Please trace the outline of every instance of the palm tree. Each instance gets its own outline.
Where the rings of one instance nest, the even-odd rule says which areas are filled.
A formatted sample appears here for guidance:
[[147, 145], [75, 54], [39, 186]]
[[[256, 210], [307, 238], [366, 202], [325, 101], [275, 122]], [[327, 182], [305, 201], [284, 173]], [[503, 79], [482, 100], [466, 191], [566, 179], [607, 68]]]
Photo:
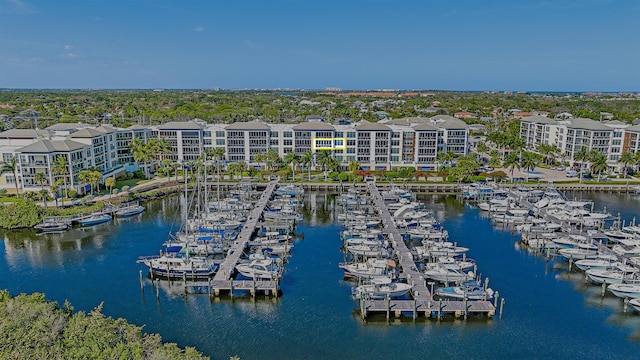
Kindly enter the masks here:
[[284, 162], [288, 164], [290, 164], [292, 171], [292, 181], [295, 181], [295, 169], [296, 165], [298, 162], [298, 158], [296, 153], [292, 151], [292, 152], [287, 153], [284, 158]]
[[[78, 177], [78, 181], [81, 185], [87, 184], [91, 184], [92, 182], [92, 171], [88, 169], [84, 169], [79, 172]], [[83, 195], [87, 195], [86, 192], [86, 187], [82, 186], [83, 194]]]
[[607, 156], [604, 154], [598, 151], [594, 151], [590, 154], [591, 156], [591, 170], [592, 172], [596, 172], [598, 175], [598, 180], [600, 177], [600, 175], [602, 171], [606, 171], [609, 167], [607, 163]]
[[112, 188], [115, 186], [116, 182], [116, 181], [114, 177], [110, 177], [105, 180], [105, 185], [109, 190], [110, 195], [112, 192]]
[[171, 165], [171, 167], [175, 174], [176, 180], [177, 183], [178, 179], [177, 169], [180, 168], [181, 164], [177, 162], [173, 162]]
[[322, 167], [325, 177], [325, 182], [327, 179], [327, 170], [331, 157], [331, 152], [328, 150], [320, 150], [316, 155], [316, 163], [320, 165]]
[[300, 163], [301, 163], [307, 167], [308, 171], [308, 180], [311, 181], [311, 167], [313, 163], [313, 155], [311, 151], [312, 150], [307, 150], [301, 159], [300, 158]]
[[51, 185], [50, 188], [51, 193], [54, 194], [54, 198], [56, 203], [56, 208], [60, 208], [58, 206], [58, 197], [57, 197], [59, 189], [59, 185], [58, 185], [54, 183], [54, 184]]
[[628, 151], [624, 151], [626, 152], [623, 152], [617, 162], [623, 164], [624, 168], [624, 176], [626, 179], [628, 171], [628, 169], [627, 171], [629, 165], [637, 163], [634, 154]]
[[40, 190], [39, 193], [41, 195], [44, 205], [45, 210], [48, 206], [47, 204], [48, 190], [43, 188], [43, 189]]
[[[64, 188], [63, 189], [62, 205], [64, 206], [64, 197], [68, 197], [67, 182], [67, 177], [69, 173], [68, 170], [68, 164], [66, 156], [58, 155], [56, 158], [52, 168], [52, 173], [55, 175], [61, 176]], [[56, 193], [57, 196], [57, 190]]]
[[173, 163], [174, 162], [170, 159], [166, 159], [162, 160], [162, 166], [165, 172], [167, 173], [168, 177], [167, 182], [170, 182], [171, 172], [172, 169], [171, 166]]
[[44, 207], [47, 208], [47, 204], [46, 197], [48, 192], [44, 189], [44, 183], [46, 179], [46, 177], [44, 173], [39, 172], [34, 175], [34, 180], [41, 185], [41, 189], [40, 193], [43, 197]]
[[137, 163], [142, 163], [144, 167], [145, 171], [145, 176], [149, 179], [149, 174], [148, 167], [146, 166], [149, 161], [153, 158], [153, 154], [152, 147], [144, 143], [141, 139], [137, 138], [131, 142], [129, 146], [134, 158]]
[[530, 171], [535, 169], [536, 163], [534, 154], [530, 152], [523, 152], [522, 154], [522, 158], [521, 156], [520, 164], [526, 171], [526, 176], [528, 182], [528, 176]]
[[582, 182], [583, 167], [583, 163], [588, 161], [589, 159], [589, 154], [587, 151], [586, 147], [581, 147], [574, 155], [574, 160], [579, 162], [580, 164], [580, 170], [579, 175], [580, 177], [579, 182]]
[[233, 179], [235, 174], [242, 174], [242, 173], [246, 168], [246, 164], [243, 162], [236, 162], [231, 164], [230, 164], [228, 168], [229, 171], [232, 175], [232, 179]]
[[17, 157], [15, 156], [11, 156], [8, 162], [4, 162], [2, 163], [2, 167], [0, 169], [0, 174], [7, 172], [11, 172], [13, 174], [15, 187], [16, 189], [16, 197], [20, 196], [19, 192], [18, 183], [18, 178], [17, 174], [18, 168], [18, 164]]
[[506, 156], [502, 166], [510, 170], [511, 174], [511, 180], [513, 183], [513, 177], [514, 169], [519, 169], [520, 171], [521, 167], [517, 154], [513, 152]]
[[357, 161], [353, 160], [348, 164], [348, 170], [352, 172], [353, 174], [360, 169], [360, 165]]

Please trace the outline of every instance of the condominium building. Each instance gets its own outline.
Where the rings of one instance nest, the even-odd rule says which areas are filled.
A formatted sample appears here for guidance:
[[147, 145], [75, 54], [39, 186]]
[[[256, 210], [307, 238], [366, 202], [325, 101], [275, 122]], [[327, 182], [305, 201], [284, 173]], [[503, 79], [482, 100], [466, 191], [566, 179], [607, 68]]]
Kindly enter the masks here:
[[610, 167], [618, 167], [617, 162], [622, 152], [629, 151], [635, 154], [639, 149], [640, 126], [633, 126], [616, 120], [612, 121], [601, 122], [586, 118], [552, 119], [541, 116], [534, 116], [521, 119], [520, 126], [520, 136], [524, 141], [527, 148], [534, 150], [541, 144], [555, 145], [560, 151], [560, 156], [567, 159], [576, 164], [575, 155], [584, 147], [588, 152], [595, 150], [605, 154]]
[[[414, 167], [420, 170], [435, 170], [438, 153], [450, 151], [458, 155], [467, 155], [469, 129], [464, 122], [449, 116], [437, 116], [432, 118], [410, 118], [386, 120], [375, 123], [365, 121], [335, 125], [324, 122], [322, 118], [312, 118], [299, 124], [268, 124], [258, 120], [228, 124], [208, 124], [204, 121], [170, 122], [157, 126], [144, 127], [137, 125], [125, 129], [94, 125], [59, 123], [43, 130], [11, 130], [0, 133], [0, 154], [6, 163], [14, 156], [18, 159], [17, 178], [12, 174], [1, 174], [0, 187], [12, 192], [17, 182], [23, 191], [38, 191], [41, 186], [48, 187], [64, 175], [53, 174], [54, 163], [62, 156], [68, 165], [68, 172], [64, 176], [69, 187], [78, 189], [79, 184], [77, 178], [80, 171], [91, 168], [99, 169], [105, 178], [138, 168], [129, 147], [132, 141], [137, 138], [145, 142], [153, 138], [166, 139], [171, 150], [164, 157], [182, 164], [198, 160], [205, 149], [224, 149], [226, 162], [245, 162], [248, 166], [259, 167], [263, 165], [255, 161], [255, 155], [274, 150], [282, 157], [294, 151], [300, 157], [309, 152], [314, 156], [318, 151], [327, 150], [338, 160], [342, 168], [346, 169], [351, 161], [357, 161], [364, 170], [387, 170], [400, 167]], [[46, 179], [41, 185], [35, 181], [36, 173], [44, 173]]]

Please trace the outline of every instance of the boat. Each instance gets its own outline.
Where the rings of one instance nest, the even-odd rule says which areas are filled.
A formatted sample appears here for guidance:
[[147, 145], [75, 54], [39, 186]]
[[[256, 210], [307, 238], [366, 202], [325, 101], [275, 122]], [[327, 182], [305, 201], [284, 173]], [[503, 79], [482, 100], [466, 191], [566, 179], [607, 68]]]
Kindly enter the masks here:
[[131, 205], [118, 209], [115, 213], [115, 215], [119, 217], [129, 217], [134, 216], [141, 213], [145, 211], [145, 207], [141, 205]]
[[343, 269], [345, 277], [352, 277], [364, 279], [369, 279], [379, 277], [389, 277], [390, 275], [393, 277], [396, 264], [393, 260], [377, 259], [370, 259], [365, 262], [347, 263], [340, 263], [339, 267]]
[[149, 268], [153, 277], [160, 277], [174, 279], [186, 277], [190, 279], [196, 279], [209, 278], [214, 275], [219, 266], [212, 261], [202, 257], [182, 256], [172, 255], [168, 252], [158, 257], [150, 257], [142, 258], [137, 262], [143, 263]]
[[640, 284], [628, 284], [625, 283], [621, 284], [611, 284], [606, 288], [618, 297], [623, 298], [629, 298], [640, 299]]
[[447, 298], [477, 300], [488, 300], [492, 299], [494, 295], [494, 291], [489, 288], [485, 289], [478, 281], [472, 280], [464, 282], [459, 286], [441, 288], [437, 289], [435, 294], [440, 297]]
[[84, 227], [85, 226], [91, 226], [99, 224], [108, 222], [112, 220], [112, 216], [107, 214], [97, 213], [95, 213], [79, 220], [79, 224]]
[[616, 268], [617, 269], [590, 269], [585, 272], [589, 279], [593, 282], [597, 284], [601, 284], [605, 282], [608, 284], [637, 283], [639, 280], [636, 272], [628, 272], [622, 271]]
[[633, 299], [629, 300], [628, 304], [632, 306], [636, 311], [640, 312], [640, 299], [634, 298], [636, 299]]
[[371, 283], [359, 286], [355, 290], [355, 297], [358, 298], [380, 299], [391, 298], [397, 298], [406, 295], [413, 287], [413, 285], [405, 283], [394, 282], [389, 278], [374, 278]]
[[590, 269], [610, 269], [614, 267], [617, 262], [617, 257], [613, 255], [599, 255], [594, 259], [587, 259], [579, 260], [573, 263], [582, 271], [586, 271]]
[[235, 269], [242, 275], [249, 278], [258, 279], [275, 279], [279, 278], [280, 274], [280, 269], [277, 265], [272, 258], [267, 258], [263, 259], [257, 259], [253, 260], [248, 263], [244, 263], [236, 265]]
[[58, 232], [63, 231], [69, 229], [70, 225], [64, 222], [50, 221], [45, 221], [45, 222], [35, 225], [34, 228], [40, 232], [46, 233], [47, 232]]
[[442, 266], [437, 266], [425, 271], [425, 276], [433, 280], [445, 283], [449, 282], [453, 282], [455, 283], [460, 282], [467, 281], [473, 278], [473, 274], [467, 274], [457, 269], [453, 269]]

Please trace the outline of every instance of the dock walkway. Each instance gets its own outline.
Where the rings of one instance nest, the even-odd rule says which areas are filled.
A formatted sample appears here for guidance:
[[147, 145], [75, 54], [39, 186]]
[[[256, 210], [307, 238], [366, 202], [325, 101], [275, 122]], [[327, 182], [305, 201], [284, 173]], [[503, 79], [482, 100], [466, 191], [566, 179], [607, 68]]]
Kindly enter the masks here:
[[407, 312], [412, 313], [414, 318], [422, 313], [426, 316], [435, 316], [439, 318], [444, 314], [452, 314], [457, 317], [462, 316], [466, 318], [468, 314], [473, 313], [477, 314], [482, 313], [491, 316], [495, 315], [496, 305], [490, 301], [478, 300], [457, 300], [435, 301], [428, 289], [424, 274], [418, 270], [411, 253], [399, 231], [375, 183], [370, 181], [367, 187], [382, 221], [384, 228], [384, 233], [388, 234], [401, 267], [401, 278], [406, 278], [408, 283], [413, 284], [412, 292], [413, 300], [401, 299], [374, 300], [360, 299], [361, 315], [363, 319], [371, 312], [386, 312], [388, 319], [391, 313], [398, 317]]
[[232, 248], [223, 262], [220, 266], [216, 274], [212, 280], [217, 283], [230, 280], [236, 266], [244, 250], [252, 236], [261, 217], [263, 211], [271, 197], [277, 185], [277, 181], [271, 181], [268, 185], [250, 213], [245, 223]]

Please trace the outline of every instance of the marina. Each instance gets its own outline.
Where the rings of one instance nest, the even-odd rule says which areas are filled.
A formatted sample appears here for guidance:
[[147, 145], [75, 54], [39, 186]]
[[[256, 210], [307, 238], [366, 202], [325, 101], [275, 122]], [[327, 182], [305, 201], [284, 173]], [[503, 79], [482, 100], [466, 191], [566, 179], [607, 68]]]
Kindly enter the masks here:
[[[355, 282], [342, 280], [344, 270], [336, 266], [345, 256], [336, 249], [336, 239], [345, 227], [334, 222], [340, 210], [336, 195], [324, 193], [305, 193], [301, 219], [295, 229], [305, 237], [294, 239], [295, 253], [287, 262], [286, 276], [279, 280], [279, 296], [262, 296], [264, 289], [256, 289], [258, 296], [252, 297], [253, 279], [233, 279], [233, 291], [218, 297], [209, 292], [208, 280], [195, 281], [186, 294], [182, 277], [171, 281], [143, 278], [144, 290], [140, 286], [136, 258], [141, 254], [153, 254], [171, 229], [172, 220], [185, 201], [176, 197], [145, 203], [147, 210], [138, 217], [124, 218], [94, 227], [71, 229], [63, 233], [46, 234], [31, 241], [27, 232], [20, 236], [4, 234], [0, 267], [7, 275], [4, 284], [12, 292], [42, 291], [60, 303], [68, 298], [77, 309], [89, 311], [103, 301], [105, 315], [126, 318], [145, 327], [146, 331], [162, 333], [165, 339], [201, 349], [208, 355], [220, 359], [235, 355], [245, 358], [305, 357], [310, 358], [345, 357], [364, 360], [386, 351], [410, 351], [433, 357], [573, 357], [579, 355], [633, 360], [640, 349], [640, 322], [630, 300], [625, 312], [624, 302], [608, 292], [602, 297], [600, 287], [585, 283], [583, 273], [568, 269], [568, 261], [555, 257], [547, 258], [529, 250], [510, 227], [490, 226], [485, 215], [471, 205], [449, 197], [420, 197], [428, 210], [438, 217], [450, 238], [470, 248], [478, 266], [507, 299], [503, 317], [499, 320], [500, 295], [495, 317], [469, 314], [465, 321], [464, 308], [453, 309], [460, 301], [435, 300], [430, 304], [403, 300], [396, 303], [381, 299], [369, 301], [370, 310], [362, 322], [359, 302], [349, 298]], [[632, 218], [639, 200], [633, 195], [593, 194], [596, 202], [627, 219]], [[348, 345], [331, 335], [337, 332], [350, 335]], [[36, 282], [19, 281], [28, 272]], [[264, 343], [269, 343], [274, 351], [262, 352]], [[64, 290], [54, 285], [61, 281], [69, 285]], [[426, 310], [437, 314], [431, 317], [424, 316]], [[446, 345], [452, 338], [456, 339], [455, 346]], [[593, 339], [593, 330], [602, 336]], [[441, 305], [444, 316], [437, 317]], [[104, 293], [104, 287], [116, 290]], [[483, 337], [480, 347], [477, 339]]]

